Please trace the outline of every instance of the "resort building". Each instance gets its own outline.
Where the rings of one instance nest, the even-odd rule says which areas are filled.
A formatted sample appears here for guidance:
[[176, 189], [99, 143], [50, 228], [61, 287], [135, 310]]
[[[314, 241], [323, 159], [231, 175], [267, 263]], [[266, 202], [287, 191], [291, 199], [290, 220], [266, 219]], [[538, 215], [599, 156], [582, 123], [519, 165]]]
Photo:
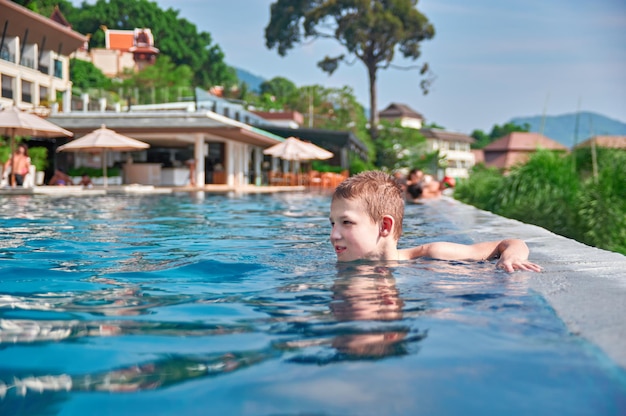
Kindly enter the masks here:
[[538, 133], [522, 132], [513, 132], [491, 143], [482, 149], [483, 153], [482, 161], [488, 167], [493, 167], [507, 171], [512, 167], [527, 162], [531, 154], [535, 152], [539, 149], [567, 152], [567, 147], [556, 141], [548, 138]]
[[[85, 94], [72, 103], [69, 63], [70, 56], [92, 60], [111, 77], [127, 69], [137, 71], [152, 63], [159, 52], [149, 29], [142, 28], [126, 31], [115, 31], [104, 28], [107, 44], [105, 51], [87, 51], [87, 37], [75, 32], [57, 9], [50, 20], [7, 0], [0, 0], [0, 24], [5, 28], [0, 43], [0, 74], [2, 89], [0, 104], [30, 111], [38, 110], [52, 122], [74, 133], [73, 139], [48, 140], [39, 145], [47, 147], [53, 163], [48, 172], [49, 177], [57, 167], [66, 171], [81, 167], [119, 167], [122, 173], [122, 182], [161, 186], [184, 186], [194, 182], [200, 187], [206, 184], [221, 184], [231, 188], [269, 183], [270, 172], [292, 170], [293, 164], [263, 154], [263, 150], [293, 135], [306, 139], [310, 137], [306, 131], [294, 133], [302, 122], [302, 115], [294, 112], [283, 119], [284, 115], [249, 112], [241, 102], [227, 100], [197, 89], [193, 101], [138, 105], [127, 102], [107, 103], [105, 97], [94, 100]], [[118, 133], [148, 143], [149, 149], [135, 152], [77, 153], [55, 152], [58, 147], [104, 126]], [[366, 158], [367, 148], [349, 132], [327, 132], [316, 130], [314, 143], [331, 149], [336, 157], [331, 161], [346, 170], [349, 165], [349, 151]], [[265, 128], [277, 127], [276, 133]], [[55, 102], [63, 102], [60, 108]]]
[[576, 149], [579, 148], [595, 146], [600, 147], [618, 149], [622, 149], [626, 150], [626, 136], [621, 136], [613, 135], [611, 136], [594, 136], [582, 142], [575, 146]]
[[71, 86], [69, 67], [69, 56], [88, 41], [86, 37], [72, 30], [57, 9], [50, 20], [9, 0], [0, 0], [0, 80], [1, 86], [0, 105], [7, 107], [14, 105], [22, 109], [38, 112], [45, 115], [49, 111], [48, 106], [56, 107], [61, 103], [62, 111], [69, 111], [71, 104]]
[[408, 105], [396, 103], [391, 103], [387, 108], [379, 112], [379, 120], [386, 120], [392, 122], [399, 121], [401, 126], [406, 128], [421, 129], [423, 125], [424, 119], [422, 115], [409, 107]]
[[425, 150], [428, 152], [439, 151], [440, 156], [445, 157], [446, 162], [446, 166], [437, 172], [437, 176], [442, 177], [447, 176], [455, 178], [467, 178], [471, 169], [475, 163], [475, 157], [470, 148], [470, 146], [475, 140], [471, 137], [463, 133], [451, 132], [440, 129], [428, 128], [423, 128], [424, 118], [421, 114], [411, 109], [408, 105], [396, 103], [391, 103], [387, 108], [379, 113], [379, 120], [387, 120], [391, 122], [399, 121], [402, 127], [415, 129], [419, 130], [426, 139], [426, 146]]
[[440, 177], [448, 176], [455, 178], [467, 178], [471, 169], [475, 164], [475, 157], [470, 147], [473, 142], [474, 144], [475, 139], [465, 134], [437, 129], [421, 129], [420, 131], [426, 139], [426, 152], [439, 151], [440, 156], [445, 157], [446, 165], [438, 175]]
[[159, 53], [159, 49], [155, 48], [153, 35], [150, 28], [136, 28], [133, 30], [111, 30], [103, 26], [102, 28], [105, 36], [105, 48], [93, 48], [89, 50], [83, 48], [76, 53], [76, 58], [92, 62], [94, 66], [98, 68], [108, 77], [114, 77], [118, 76], [126, 71], [139, 72], [147, 66], [154, 64], [156, 57]]

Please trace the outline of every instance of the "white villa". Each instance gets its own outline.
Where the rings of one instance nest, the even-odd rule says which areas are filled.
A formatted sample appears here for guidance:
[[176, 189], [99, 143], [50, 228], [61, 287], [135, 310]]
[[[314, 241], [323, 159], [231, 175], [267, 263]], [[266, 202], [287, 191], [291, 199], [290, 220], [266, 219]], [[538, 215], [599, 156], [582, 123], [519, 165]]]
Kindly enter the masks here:
[[441, 129], [423, 128], [424, 119], [422, 115], [404, 104], [391, 103], [387, 108], [379, 113], [379, 119], [393, 121], [399, 120], [403, 127], [417, 129], [423, 134], [426, 139], [426, 151], [430, 152], [438, 150], [442, 156], [446, 157], [447, 165], [442, 172], [437, 172], [440, 177], [447, 176], [458, 178], [468, 178], [470, 169], [475, 165], [475, 157], [470, 148], [471, 143], [475, 140], [466, 134], [447, 131]]

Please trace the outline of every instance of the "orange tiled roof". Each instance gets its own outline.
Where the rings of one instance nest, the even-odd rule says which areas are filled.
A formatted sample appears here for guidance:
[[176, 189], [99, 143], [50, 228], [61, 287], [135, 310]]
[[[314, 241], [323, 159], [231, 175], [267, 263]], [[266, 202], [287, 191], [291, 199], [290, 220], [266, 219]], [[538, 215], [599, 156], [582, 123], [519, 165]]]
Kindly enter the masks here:
[[134, 32], [131, 30], [107, 30], [106, 33], [107, 40], [106, 44], [108, 49], [114, 50], [127, 51], [134, 45]]

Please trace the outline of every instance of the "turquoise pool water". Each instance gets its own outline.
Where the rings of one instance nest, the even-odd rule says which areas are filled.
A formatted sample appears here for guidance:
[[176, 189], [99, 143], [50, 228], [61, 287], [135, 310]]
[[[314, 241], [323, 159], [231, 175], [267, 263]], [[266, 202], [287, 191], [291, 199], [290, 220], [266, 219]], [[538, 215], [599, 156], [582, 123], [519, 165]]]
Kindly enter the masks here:
[[[412, 415], [419, 414], [556, 415], [623, 415], [626, 411], [626, 376], [597, 349], [570, 333], [542, 298], [527, 288], [532, 273], [496, 271], [493, 262], [475, 263], [417, 260], [391, 268], [360, 265], [337, 265], [329, 241], [328, 196], [299, 193], [270, 195], [217, 195], [189, 193], [168, 195], [112, 196], [61, 198], [22, 196], [0, 198], [0, 415], [174, 415]], [[407, 206], [403, 246], [441, 239], [469, 243], [468, 236], [443, 219], [431, 206]]]

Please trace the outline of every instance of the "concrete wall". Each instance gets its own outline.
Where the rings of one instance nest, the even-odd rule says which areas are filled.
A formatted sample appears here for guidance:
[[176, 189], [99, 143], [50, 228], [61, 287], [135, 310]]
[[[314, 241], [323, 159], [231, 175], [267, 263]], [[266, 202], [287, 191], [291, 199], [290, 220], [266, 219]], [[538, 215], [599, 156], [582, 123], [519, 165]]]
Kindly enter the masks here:
[[577, 334], [595, 344], [620, 366], [626, 369], [626, 256], [614, 252], [598, 249], [552, 233], [542, 228], [501, 217], [463, 204], [453, 199], [445, 197], [441, 200], [425, 202], [439, 213], [455, 224], [477, 242], [510, 238], [519, 238], [525, 240], [531, 250], [530, 259], [544, 268], [542, 273], [532, 273], [529, 282], [529, 289], [537, 291], [546, 299], [573, 334]]

